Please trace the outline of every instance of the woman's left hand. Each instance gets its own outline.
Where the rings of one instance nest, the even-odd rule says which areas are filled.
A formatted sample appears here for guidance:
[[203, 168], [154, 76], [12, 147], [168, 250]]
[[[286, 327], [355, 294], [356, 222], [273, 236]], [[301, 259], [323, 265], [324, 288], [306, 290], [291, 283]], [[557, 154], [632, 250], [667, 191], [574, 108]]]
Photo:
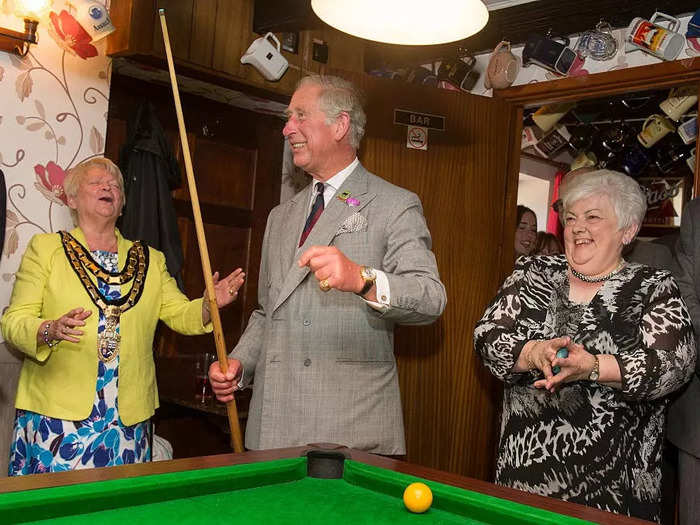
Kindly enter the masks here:
[[223, 279], [219, 280], [219, 273], [215, 272], [212, 278], [213, 280], [217, 304], [218, 308], [223, 308], [232, 302], [237, 298], [238, 292], [244, 281], [245, 274], [240, 267], [233, 271], [233, 272]]
[[550, 377], [538, 380], [533, 384], [537, 388], [543, 388], [553, 393], [556, 389], [560, 388], [562, 384], [576, 381], [588, 378], [595, 363], [595, 357], [585, 350], [584, 346], [572, 341], [566, 345], [569, 355], [565, 358], [556, 357], [551, 362], [551, 367], [559, 366], [560, 370], [557, 374]]
[[[237, 298], [238, 292], [244, 281], [245, 275], [241, 268], [236, 268], [231, 274], [220, 280], [218, 271], [212, 275], [217, 306], [220, 309], [226, 306], [232, 302]], [[204, 298], [202, 306], [202, 317], [205, 325], [210, 321], [209, 305], [209, 301], [206, 289], [204, 293]]]

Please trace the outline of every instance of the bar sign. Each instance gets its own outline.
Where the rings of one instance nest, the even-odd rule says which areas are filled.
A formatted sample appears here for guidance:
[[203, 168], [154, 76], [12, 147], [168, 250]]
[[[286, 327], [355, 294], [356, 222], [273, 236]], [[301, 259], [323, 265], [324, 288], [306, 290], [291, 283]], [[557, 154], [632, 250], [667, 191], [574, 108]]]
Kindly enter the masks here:
[[394, 124], [413, 126], [417, 126], [441, 131], [445, 131], [445, 117], [436, 115], [421, 113], [406, 110], [396, 109], [394, 111]]

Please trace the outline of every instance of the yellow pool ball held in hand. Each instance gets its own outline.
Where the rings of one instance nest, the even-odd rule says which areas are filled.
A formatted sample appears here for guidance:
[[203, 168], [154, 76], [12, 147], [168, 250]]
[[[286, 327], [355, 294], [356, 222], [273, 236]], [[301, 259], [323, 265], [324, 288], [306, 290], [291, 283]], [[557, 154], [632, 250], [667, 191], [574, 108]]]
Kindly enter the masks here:
[[425, 483], [416, 482], [409, 485], [405, 490], [403, 496], [403, 500], [406, 507], [409, 511], [416, 513], [422, 513], [428, 510], [432, 503], [433, 498], [431, 490]]

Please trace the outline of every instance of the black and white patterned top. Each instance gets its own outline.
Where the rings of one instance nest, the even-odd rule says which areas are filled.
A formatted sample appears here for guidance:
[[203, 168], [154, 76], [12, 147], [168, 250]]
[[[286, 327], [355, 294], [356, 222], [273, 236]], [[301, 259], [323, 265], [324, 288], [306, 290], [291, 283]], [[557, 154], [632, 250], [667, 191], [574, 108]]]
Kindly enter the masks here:
[[[696, 353], [690, 317], [676, 283], [668, 272], [631, 262], [602, 286], [588, 305], [574, 305], [570, 302], [566, 259], [564, 255], [519, 258], [513, 273], [506, 280], [475, 328], [475, 347], [489, 370], [506, 384], [504, 398], [496, 477], [497, 483], [526, 491], [649, 520], [660, 521], [661, 474], [660, 470], [667, 396], [688, 381], [694, 369]], [[534, 339], [548, 339], [569, 334], [575, 342], [583, 344], [588, 352], [615, 355], [621, 371], [621, 390], [588, 381], [568, 382], [554, 395], [531, 386], [537, 376], [533, 372], [511, 373], [525, 342]]]

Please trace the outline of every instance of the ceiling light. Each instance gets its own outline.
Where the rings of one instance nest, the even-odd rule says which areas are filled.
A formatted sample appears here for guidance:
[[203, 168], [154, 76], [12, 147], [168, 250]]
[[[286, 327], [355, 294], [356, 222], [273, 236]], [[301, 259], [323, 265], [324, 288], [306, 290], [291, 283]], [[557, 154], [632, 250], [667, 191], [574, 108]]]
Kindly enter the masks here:
[[311, 5], [317, 16], [326, 23], [342, 31], [365, 39], [393, 44], [416, 45], [424, 45], [437, 44], [461, 40], [478, 32], [484, 27], [488, 19], [488, 10], [480, 0], [312, 0]]

